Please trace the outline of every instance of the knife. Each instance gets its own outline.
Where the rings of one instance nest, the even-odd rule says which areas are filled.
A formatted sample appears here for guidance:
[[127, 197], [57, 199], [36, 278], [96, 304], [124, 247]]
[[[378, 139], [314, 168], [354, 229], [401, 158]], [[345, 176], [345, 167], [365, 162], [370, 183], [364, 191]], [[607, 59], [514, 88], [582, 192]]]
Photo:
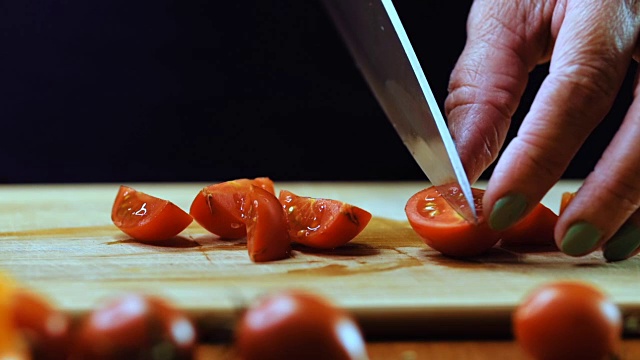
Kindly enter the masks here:
[[477, 215], [470, 184], [446, 124], [413, 48], [391, 0], [323, 0], [325, 7], [346, 44], [348, 49], [388, 118], [412, 155], [429, 180], [456, 211], [467, 221], [477, 223]]

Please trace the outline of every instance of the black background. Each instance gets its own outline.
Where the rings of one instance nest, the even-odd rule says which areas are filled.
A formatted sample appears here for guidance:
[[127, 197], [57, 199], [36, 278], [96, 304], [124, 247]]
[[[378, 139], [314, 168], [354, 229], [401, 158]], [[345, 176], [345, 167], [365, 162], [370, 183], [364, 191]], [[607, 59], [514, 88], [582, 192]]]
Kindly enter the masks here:
[[[386, 118], [349, 55], [320, 1], [252, 1], [156, 0], [95, 2], [82, 0], [10, 0], [0, 2], [0, 183], [21, 183], [172, 181], [215, 181], [241, 177], [268, 176], [275, 180], [406, 180], [425, 179]], [[466, 16], [472, 1], [397, 1], [396, 6], [440, 105], [444, 102], [449, 75], [464, 45]], [[631, 83], [629, 78], [609, 118], [595, 132], [566, 173], [565, 178], [587, 176], [616, 129], [629, 102]], [[512, 137], [546, 71], [543, 66], [532, 74], [531, 86], [512, 124]]]

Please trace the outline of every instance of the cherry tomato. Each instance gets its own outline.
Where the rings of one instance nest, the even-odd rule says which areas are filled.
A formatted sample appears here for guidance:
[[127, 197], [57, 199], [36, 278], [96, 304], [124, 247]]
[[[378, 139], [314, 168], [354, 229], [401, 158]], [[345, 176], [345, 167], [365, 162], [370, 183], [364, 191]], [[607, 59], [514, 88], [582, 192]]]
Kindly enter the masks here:
[[443, 254], [454, 257], [470, 257], [479, 255], [487, 251], [495, 245], [500, 239], [500, 233], [490, 228], [482, 213], [482, 197], [485, 190], [474, 188], [472, 189], [478, 220], [477, 225], [467, 221], [454, 210], [435, 187], [431, 186], [420, 191], [411, 196], [405, 205], [405, 211], [409, 224], [427, 245]]
[[244, 178], [213, 184], [202, 189], [196, 196], [192, 202], [189, 212], [196, 222], [208, 231], [225, 239], [240, 239], [247, 235], [245, 224], [243, 223], [242, 216], [245, 195], [250, 189], [251, 185], [256, 185], [266, 190], [275, 195], [274, 182], [267, 177], [257, 177], [259, 178], [249, 179]]
[[501, 235], [502, 244], [507, 245], [551, 245], [555, 246], [554, 234], [554, 230], [558, 217], [553, 211], [541, 203], [538, 203], [530, 213], [524, 218], [509, 228], [503, 231]]
[[57, 309], [54, 306], [39, 295], [27, 290], [19, 290], [14, 293], [12, 310], [14, 323], [17, 329], [26, 341], [34, 359], [67, 359], [71, 342], [71, 320], [68, 315]]
[[13, 313], [14, 301], [14, 296], [16, 289], [14, 281], [10, 277], [0, 273], [0, 359], [24, 360], [31, 359], [31, 355], [29, 351], [28, 347], [19, 335], [19, 331], [15, 325]]
[[290, 257], [291, 251], [291, 241], [289, 235], [286, 216], [282, 207], [277, 197], [272, 193], [260, 187], [252, 185], [249, 192], [246, 195], [246, 202], [244, 212], [244, 219], [247, 230], [247, 244], [249, 256], [253, 262], [262, 262], [278, 260]]
[[291, 239], [296, 242], [313, 248], [326, 249], [336, 248], [345, 244], [357, 236], [368, 224], [372, 217], [371, 213], [359, 207], [341, 201], [330, 199], [299, 196], [287, 190], [280, 190], [279, 199], [287, 215]]
[[196, 331], [194, 326], [187, 316], [182, 313], [167, 301], [155, 296], [131, 293], [112, 298], [101, 304], [85, 317], [79, 326], [75, 340], [71, 359], [192, 359], [196, 344]]
[[239, 321], [235, 330], [235, 347], [240, 359], [245, 360], [296, 359], [315, 360], [326, 359], [339, 360], [368, 359], [362, 334], [356, 321], [346, 312], [319, 295], [296, 290], [283, 290], [261, 297], [248, 308]]
[[535, 359], [546, 360], [564, 359], [599, 360], [616, 358], [621, 343], [622, 331], [622, 318], [619, 308], [601, 290], [590, 284], [574, 281], [557, 281], [541, 285], [533, 290], [516, 309], [513, 315], [512, 324], [515, 338], [520, 347]]
[[150, 241], [165, 240], [174, 237], [182, 231], [193, 221], [192, 217], [176, 205], [169, 201], [155, 197], [139, 191], [127, 186], [121, 185], [113, 205], [111, 217], [114, 224], [122, 231], [136, 240], [145, 241]]

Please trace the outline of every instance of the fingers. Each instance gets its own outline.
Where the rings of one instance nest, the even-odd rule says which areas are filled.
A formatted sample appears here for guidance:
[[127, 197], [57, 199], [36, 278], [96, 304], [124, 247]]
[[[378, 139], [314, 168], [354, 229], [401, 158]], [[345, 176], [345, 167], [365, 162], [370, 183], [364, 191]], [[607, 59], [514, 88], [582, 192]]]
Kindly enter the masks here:
[[[543, 83], [517, 135], [505, 150], [494, 171], [487, 187], [483, 201], [492, 228], [500, 230], [508, 228], [529, 212], [559, 179], [578, 150], [592, 130], [604, 117], [610, 109], [628, 68], [636, 38], [637, 24], [630, 20], [628, 10], [617, 1], [582, 0], [578, 1], [568, 1], [564, 14], [554, 13], [562, 19], [551, 60], [550, 73]], [[597, 204], [605, 198], [604, 190], [595, 191], [593, 185], [589, 185], [578, 202], [570, 204], [574, 210], [561, 218], [556, 234], [560, 239], [567, 236], [567, 227], [580, 219], [590, 222], [572, 230], [576, 237], [583, 237], [588, 231], [594, 240], [589, 245], [594, 247], [617, 226], [612, 224], [604, 228], [602, 220], [593, 223], [595, 214], [594, 207], [587, 206], [587, 195], [599, 196], [590, 203]], [[618, 189], [631, 181], [615, 175], [607, 189]], [[633, 170], [620, 165], [612, 170], [621, 175]], [[595, 171], [591, 181], [600, 181], [605, 169]], [[630, 215], [631, 207], [624, 210], [616, 210], [620, 219]], [[616, 146], [612, 155], [621, 156], [622, 149]], [[585, 252], [566, 247], [567, 252], [584, 254]], [[617, 142], [629, 145], [630, 138], [621, 139]], [[612, 167], [611, 161], [605, 161], [602, 166]]]
[[483, 171], [495, 160], [507, 134], [511, 118], [517, 108], [527, 83], [529, 73], [547, 52], [548, 42], [543, 30], [550, 27], [543, 20], [551, 15], [528, 11], [525, 7], [512, 0], [476, 0], [471, 9], [467, 25], [468, 38], [464, 49], [452, 73], [449, 88], [449, 94], [445, 102], [445, 107], [450, 129], [466, 171], [472, 183], [476, 181]]
[[604, 255], [607, 260], [614, 261], [622, 260], [638, 253], [640, 242], [640, 171], [640, 99], [639, 95], [640, 89], [636, 84], [636, 94], [622, 125], [593, 171], [587, 178], [575, 197], [559, 218], [556, 229], [557, 244], [562, 251], [570, 255], [579, 256], [592, 252], [602, 246]]

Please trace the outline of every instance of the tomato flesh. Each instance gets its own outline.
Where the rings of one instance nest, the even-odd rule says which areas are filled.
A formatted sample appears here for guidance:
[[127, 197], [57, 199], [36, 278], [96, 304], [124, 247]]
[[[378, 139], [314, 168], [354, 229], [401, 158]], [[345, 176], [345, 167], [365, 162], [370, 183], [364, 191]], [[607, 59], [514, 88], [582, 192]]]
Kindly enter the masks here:
[[112, 208], [111, 218], [113, 222], [121, 231], [135, 239], [142, 241], [150, 241], [165, 240], [175, 236], [185, 229], [194, 220], [191, 216], [172, 202], [149, 195], [143, 192], [138, 191], [130, 187], [121, 185]]
[[293, 241], [311, 247], [321, 249], [330, 249], [344, 245], [361, 233], [371, 220], [372, 214], [361, 208], [338, 200], [330, 199], [299, 196], [287, 190], [280, 190], [279, 199], [287, 215], [290, 236]]
[[467, 221], [452, 208], [436, 187], [432, 186], [419, 191], [411, 196], [405, 205], [405, 212], [409, 223], [412, 228], [428, 246], [445, 255], [456, 257], [470, 257], [479, 255], [487, 251], [495, 245], [500, 239], [500, 233], [491, 229], [483, 216], [481, 203], [484, 190], [472, 187], [472, 192], [479, 221], [475, 224]]
[[562, 214], [571, 201], [576, 197], [577, 192], [563, 192], [562, 197], [561, 195], [561, 200], [559, 213]]
[[290, 257], [291, 253], [291, 241], [289, 236], [288, 227], [286, 216], [277, 197], [272, 193], [257, 186], [251, 186], [251, 190], [247, 193], [246, 198], [245, 210], [243, 215], [247, 230], [247, 246], [250, 259], [255, 262], [264, 262], [284, 259]]
[[196, 222], [208, 231], [225, 239], [239, 239], [247, 236], [247, 230], [242, 218], [243, 209], [245, 202], [245, 196], [249, 192], [252, 185], [258, 186], [275, 195], [274, 182], [265, 176], [252, 179], [242, 178], [223, 182], [210, 185], [202, 189], [196, 196], [192, 202], [189, 212]]
[[235, 330], [235, 347], [240, 358], [244, 360], [298, 359], [315, 360], [363, 360], [368, 359], [364, 339], [357, 323], [349, 314], [319, 295], [295, 290], [282, 290], [276, 293], [264, 296], [253, 303], [242, 316]]
[[617, 358], [622, 336], [622, 318], [619, 308], [601, 290], [590, 284], [573, 281], [558, 281], [544, 284], [534, 289], [515, 310], [512, 318], [514, 335], [519, 346], [536, 359], [554, 360], [567, 359], [601, 360]]

